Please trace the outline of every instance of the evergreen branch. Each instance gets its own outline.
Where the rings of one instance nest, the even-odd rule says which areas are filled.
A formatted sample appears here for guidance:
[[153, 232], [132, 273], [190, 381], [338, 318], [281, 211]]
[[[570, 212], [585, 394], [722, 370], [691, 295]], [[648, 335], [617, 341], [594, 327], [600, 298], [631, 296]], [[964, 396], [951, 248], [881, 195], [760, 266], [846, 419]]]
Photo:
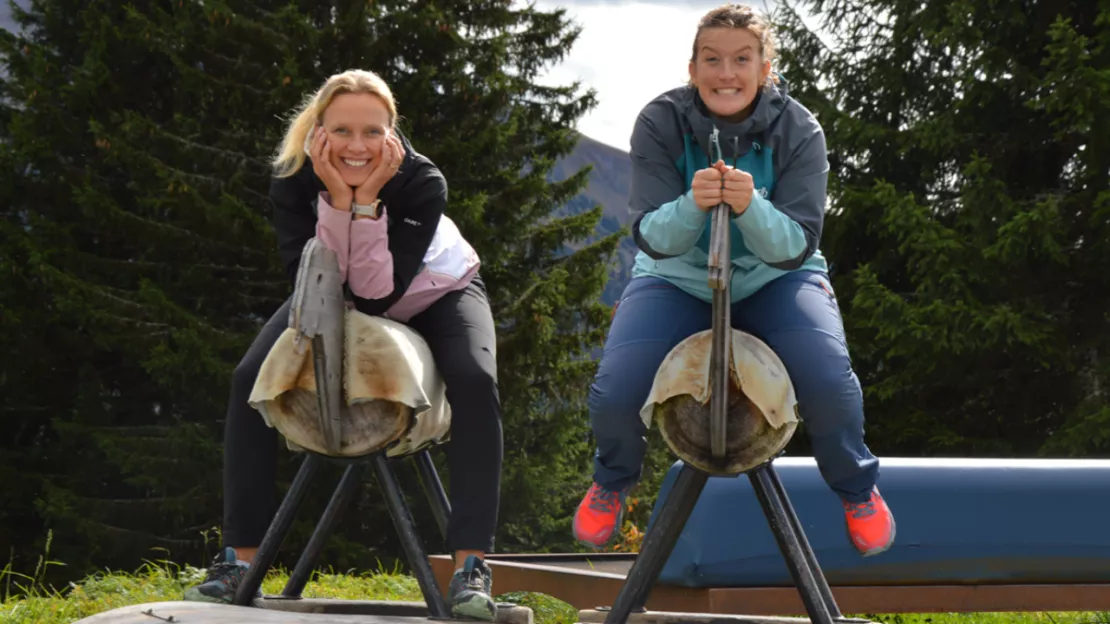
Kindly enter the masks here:
[[138, 536], [154, 542], [174, 545], [179, 546], [188, 546], [194, 543], [195, 540], [186, 540], [169, 538], [157, 535], [149, 532], [110, 525], [101, 521], [90, 520], [87, 517], [82, 520], [86, 525], [98, 527], [105, 531], [132, 537]]
[[[96, 296], [136, 309], [145, 310], [145, 306], [139, 302], [131, 301], [118, 297], [107, 292], [104, 286], [91, 284], [70, 275], [66, 272], [52, 266], [44, 265], [43, 269], [49, 272], [55, 278], [65, 282], [79, 291]], [[105, 310], [101, 310], [96, 313], [104, 318], [122, 323], [143, 326], [163, 327], [168, 329], [149, 333], [150, 336], [162, 336], [171, 333], [173, 329], [180, 327], [169, 322], [147, 321], [115, 315]], [[197, 328], [222, 337], [237, 338], [238, 333], [221, 329], [201, 320], [197, 317], [183, 312], [175, 304], [167, 301], [167, 305], [171, 307], [173, 313], [180, 317], [185, 317], [186, 322]]]
[[168, 223], [157, 221], [120, 208], [114, 204], [109, 204], [107, 208], [116, 215], [141, 223], [155, 229], [168, 231], [189, 239], [199, 241], [205, 245], [233, 251], [237, 253], [245, 253], [260, 256], [267, 255], [261, 251], [242, 246], [238, 246], [209, 239], [187, 229]]
[[190, 148], [213, 154], [221, 155], [230, 160], [253, 163], [261, 169], [268, 171], [272, 168], [268, 162], [241, 152], [236, 152], [199, 143], [168, 131], [157, 125], [153, 126], [158, 129], [160, 135], [177, 142]]
[[100, 312], [96, 315], [105, 319], [112, 320], [125, 325], [133, 325], [137, 327], [145, 327], [158, 328], [162, 331], [154, 331], [146, 333], [149, 336], [160, 336], [169, 334], [172, 328], [168, 323], [153, 321], [147, 321], [131, 318], [121, 316], [107, 312]]
[[[78, 255], [88, 261], [104, 264], [120, 265], [129, 267], [170, 268], [178, 267], [181, 263], [175, 263], [160, 261], [120, 259], [116, 258], [107, 258], [83, 253]], [[191, 269], [205, 269], [215, 271], [244, 272], [257, 273], [262, 270], [257, 267], [250, 267], [238, 265], [203, 264], [191, 263], [186, 266]]]
[[[140, 303], [122, 298], [105, 291], [108, 288], [101, 285], [93, 285], [86, 282], [55, 266], [44, 264], [39, 268], [47, 273], [49, 277], [61, 281], [82, 292], [95, 295], [126, 307], [137, 309], [141, 309], [143, 307]], [[114, 289], [120, 292], [127, 292], [120, 289]]]

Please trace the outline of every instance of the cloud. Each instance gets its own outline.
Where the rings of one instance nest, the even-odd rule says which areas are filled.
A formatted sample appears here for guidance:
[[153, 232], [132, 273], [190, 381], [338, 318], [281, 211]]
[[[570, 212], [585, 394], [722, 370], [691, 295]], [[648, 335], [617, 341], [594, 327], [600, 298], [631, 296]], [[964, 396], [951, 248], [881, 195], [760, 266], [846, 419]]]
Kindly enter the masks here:
[[[709, 10], [724, 3], [724, 0], [642, 0], [628, 1], [606, 0], [537, 0], [536, 5], [540, 10], [566, 9], [568, 17], [583, 28], [567, 58], [540, 78], [543, 84], [568, 84], [576, 80], [597, 91], [598, 105], [578, 122], [578, 130], [587, 136], [623, 150], [629, 150], [629, 139], [636, 116], [643, 107], [656, 96], [685, 82], [690, 49], [699, 19]], [[753, 0], [752, 4], [768, 11], [773, 5], [765, 0]]]
[[[12, 12], [8, 0], [0, 0], [0, 28], [15, 33], [18, 29], [18, 25], [12, 16]], [[31, 0], [14, 0], [17, 5], [25, 9], [29, 6]]]
[[641, 108], [660, 93], [685, 81], [688, 50], [697, 19], [705, 10], [680, 4], [644, 1], [618, 3], [604, 0], [592, 0], [556, 3], [549, 0], [538, 0], [537, 7], [544, 10], [565, 7], [569, 18], [583, 29], [564, 63], [550, 69], [539, 81], [548, 84], [566, 84], [580, 79], [584, 86], [597, 90], [598, 105], [579, 121], [578, 131], [604, 143], [626, 150], [634, 119]]

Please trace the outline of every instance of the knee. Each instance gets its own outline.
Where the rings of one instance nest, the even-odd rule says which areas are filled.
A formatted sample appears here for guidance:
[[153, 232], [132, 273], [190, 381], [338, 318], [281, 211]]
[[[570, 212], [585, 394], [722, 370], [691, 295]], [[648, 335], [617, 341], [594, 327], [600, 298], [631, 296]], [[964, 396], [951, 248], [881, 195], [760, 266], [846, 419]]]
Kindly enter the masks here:
[[828, 435], [845, 428], [855, 428], [863, 423], [863, 398], [861, 386], [846, 356], [834, 359], [824, 359], [821, 366], [812, 366], [805, 369], [796, 378], [792, 375], [801, 416], [812, 435], [819, 436]]
[[495, 373], [482, 367], [472, 366], [444, 377], [446, 388], [446, 399], [450, 404], [455, 418], [467, 418], [467, 414], [478, 414], [493, 417], [495, 421], [500, 419], [498, 381]]
[[464, 390], [469, 394], [486, 397], [496, 395], [498, 387], [497, 377], [494, 371], [487, 370], [483, 367], [473, 366], [463, 371], [451, 375], [449, 380], [445, 380], [449, 388], [453, 385], [458, 389]]
[[852, 366], [846, 345], [823, 332], [795, 332], [789, 341], [781, 341], [773, 346], [786, 367], [798, 401], [800, 414], [808, 429], [816, 435], [826, 435], [845, 426], [851, 426], [863, 420], [863, 398], [861, 386]]
[[589, 389], [588, 402], [591, 424], [596, 436], [601, 438], [620, 437], [631, 435], [642, 435], [645, 429], [640, 415], [640, 411], [650, 390], [651, 378], [645, 384], [642, 379], [631, 379], [628, 373], [618, 374], [599, 372]]

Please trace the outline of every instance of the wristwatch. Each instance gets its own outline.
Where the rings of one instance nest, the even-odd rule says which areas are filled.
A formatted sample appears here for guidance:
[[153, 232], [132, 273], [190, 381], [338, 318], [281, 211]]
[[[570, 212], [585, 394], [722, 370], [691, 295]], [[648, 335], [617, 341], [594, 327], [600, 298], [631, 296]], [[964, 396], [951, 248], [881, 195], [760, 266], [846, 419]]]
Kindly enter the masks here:
[[371, 204], [365, 205], [352, 202], [352, 219], [356, 215], [368, 216], [375, 219], [379, 216], [379, 207], [381, 200], [376, 198]]

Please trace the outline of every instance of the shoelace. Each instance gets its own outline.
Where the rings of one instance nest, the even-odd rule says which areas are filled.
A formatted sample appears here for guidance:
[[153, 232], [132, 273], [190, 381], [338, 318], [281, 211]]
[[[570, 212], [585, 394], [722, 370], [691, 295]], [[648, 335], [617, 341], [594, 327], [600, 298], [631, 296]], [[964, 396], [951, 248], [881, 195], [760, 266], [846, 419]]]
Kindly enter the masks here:
[[466, 585], [469, 589], [482, 591], [482, 592], [486, 591], [485, 586], [485, 576], [483, 570], [476, 566], [470, 571], [467, 577]]
[[876, 513], [876, 509], [873, 500], [869, 500], [861, 503], [848, 503], [847, 507], [853, 518], [858, 519], [868, 517]]
[[230, 583], [237, 581], [242, 577], [241, 567], [236, 563], [221, 562], [212, 565], [209, 570], [205, 582], [219, 579], [225, 582]]
[[590, 500], [589, 507], [592, 510], [604, 513], [613, 513], [616, 504], [619, 504], [619, 493], [614, 491], [609, 491], [599, 487], [596, 487]]

